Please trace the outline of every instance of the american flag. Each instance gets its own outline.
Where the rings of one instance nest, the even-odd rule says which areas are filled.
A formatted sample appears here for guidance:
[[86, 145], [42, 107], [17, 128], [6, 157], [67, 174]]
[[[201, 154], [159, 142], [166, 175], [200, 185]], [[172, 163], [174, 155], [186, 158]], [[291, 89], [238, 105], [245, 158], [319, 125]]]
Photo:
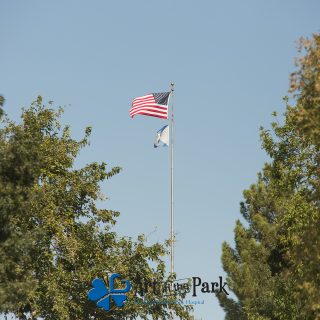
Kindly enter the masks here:
[[163, 93], [154, 93], [139, 97], [135, 98], [132, 103], [132, 106], [130, 110], [130, 115], [132, 118], [137, 114], [155, 117], [166, 119], [168, 119], [168, 99], [171, 92], [165, 92]]

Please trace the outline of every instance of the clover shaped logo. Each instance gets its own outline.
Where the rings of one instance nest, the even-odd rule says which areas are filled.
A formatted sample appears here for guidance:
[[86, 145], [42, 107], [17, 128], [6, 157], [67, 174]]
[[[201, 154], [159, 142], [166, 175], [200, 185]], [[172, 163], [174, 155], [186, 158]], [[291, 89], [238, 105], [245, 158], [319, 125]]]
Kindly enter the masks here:
[[125, 302], [127, 298], [126, 294], [131, 288], [131, 283], [127, 280], [121, 280], [122, 283], [126, 285], [124, 289], [114, 289], [114, 282], [116, 278], [121, 278], [120, 274], [115, 273], [110, 276], [109, 281], [110, 286], [109, 291], [103, 279], [97, 278], [92, 281], [92, 289], [88, 293], [88, 299], [92, 301], [97, 301], [97, 308], [103, 308], [103, 310], [108, 311], [110, 310], [111, 297], [117, 307], [123, 307]]

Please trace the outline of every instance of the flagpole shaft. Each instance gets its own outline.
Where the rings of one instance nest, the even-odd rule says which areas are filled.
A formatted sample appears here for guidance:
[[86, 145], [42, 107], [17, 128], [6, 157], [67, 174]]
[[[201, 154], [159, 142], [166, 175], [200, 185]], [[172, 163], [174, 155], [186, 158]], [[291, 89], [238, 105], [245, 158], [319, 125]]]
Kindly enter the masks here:
[[171, 141], [170, 146], [171, 146], [170, 155], [171, 170], [170, 179], [170, 189], [171, 193], [170, 200], [170, 238], [171, 242], [170, 253], [170, 266], [171, 276], [174, 272], [174, 246], [175, 242], [174, 227], [174, 83], [171, 83], [171, 133], [170, 137]]

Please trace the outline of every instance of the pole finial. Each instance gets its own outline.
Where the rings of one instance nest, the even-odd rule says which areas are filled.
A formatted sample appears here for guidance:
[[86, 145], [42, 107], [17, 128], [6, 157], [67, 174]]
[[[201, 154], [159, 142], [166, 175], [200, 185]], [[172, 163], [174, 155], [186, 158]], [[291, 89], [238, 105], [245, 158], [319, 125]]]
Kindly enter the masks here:
[[171, 91], [174, 91], [174, 84], [175, 83], [171, 82]]

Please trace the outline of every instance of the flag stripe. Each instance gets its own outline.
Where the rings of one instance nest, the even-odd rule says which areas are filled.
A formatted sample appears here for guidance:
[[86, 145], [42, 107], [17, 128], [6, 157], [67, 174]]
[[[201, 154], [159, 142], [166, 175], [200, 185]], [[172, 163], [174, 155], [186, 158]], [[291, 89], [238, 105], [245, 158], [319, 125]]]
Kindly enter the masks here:
[[133, 102], [132, 107], [134, 107], [144, 105], [152, 105], [150, 104], [160, 105], [158, 104], [153, 100], [154, 101], [149, 100], [151, 101], [146, 101], [134, 103]]
[[[145, 112], [141, 112], [138, 114], [142, 115], [151, 116], [160, 118], [165, 119], [167, 119], [167, 116], [160, 115], [156, 114], [153, 114]], [[132, 118], [134, 117], [132, 116], [131, 116]]]
[[153, 97], [153, 94], [149, 94], [147, 95], [135, 98], [134, 100], [142, 99], [150, 97]]
[[140, 99], [135, 99], [132, 104], [133, 105], [141, 103], [145, 103], [149, 102], [151, 103], [153, 103], [151, 102], [156, 103], [155, 99], [152, 97], [148, 97], [150, 98]]
[[142, 112], [146, 112], [151, 114], [155, 114], [167, 117], [167, 112], [161, 111], [156, 110], [148, 108], [142, 108], [144, 109], [137, 110], [130, 113], [130, 115], [131, 117], [137, 114], [142, 114]]
[[138, 114], [142, 111], [142, 112], [144, 111], [148, 111], [161, 114], [166, 116], [168, 112], [163, 110], [158, 110], [154, 108], [142, 108], [135, 110], [129, 113], [131, 114], [129, 115]]
[[130, 116], [133, 117], [138, 114], [143, 115], [157, 117], [167, 119], [168, 117], [168, 108], [167, 104], [168, 98], [169, 93], [155, 93], [149, 94], [144, 96], [138, 97], [133, 100], [131, 109], [130, 110]]
[[[166, 118], [166, 115], [165, 114], [161, 114], [150, 111], [146, 111], [148, 110], [141, 112], [137, 113], [140, 114], [146, 115], [147, 114], [151, 116], [157, 116]], [[131, 117], [135, 116], [137, 114], [132, 114]]]
[[134, 100], [132, 104], [133, 105], [145, 103], [156, 103], [155, 99], [153, 98], [145, 98], [147, 99], [139, 100]]
[[143, 108], [152, 108], [156, 110], [163, 111], [167, 111], [168, 108], [165, 105], [165, 107], [155, 104], [149, 104], [145, 105], [133, 107], [130, 110], [130, 112]]
[[145, 108], [141, 108], [136, 110], [131, 111], [130, 114], [136, 114], [140, 112], [147, 111], [148, 111], [152, 112], [166, 115], [167, 113], [167, 111], [165, 110], [159, 110], [154, 108], [144, 107]]
[[148, 95], [142, 98], [142, 97], [135, 98], [133, 101], [134, 102], [139, 101], [143, 101], [147, 100], [151, 99], [149, 100], [154, 100], [154, 99], [153, 95]]

